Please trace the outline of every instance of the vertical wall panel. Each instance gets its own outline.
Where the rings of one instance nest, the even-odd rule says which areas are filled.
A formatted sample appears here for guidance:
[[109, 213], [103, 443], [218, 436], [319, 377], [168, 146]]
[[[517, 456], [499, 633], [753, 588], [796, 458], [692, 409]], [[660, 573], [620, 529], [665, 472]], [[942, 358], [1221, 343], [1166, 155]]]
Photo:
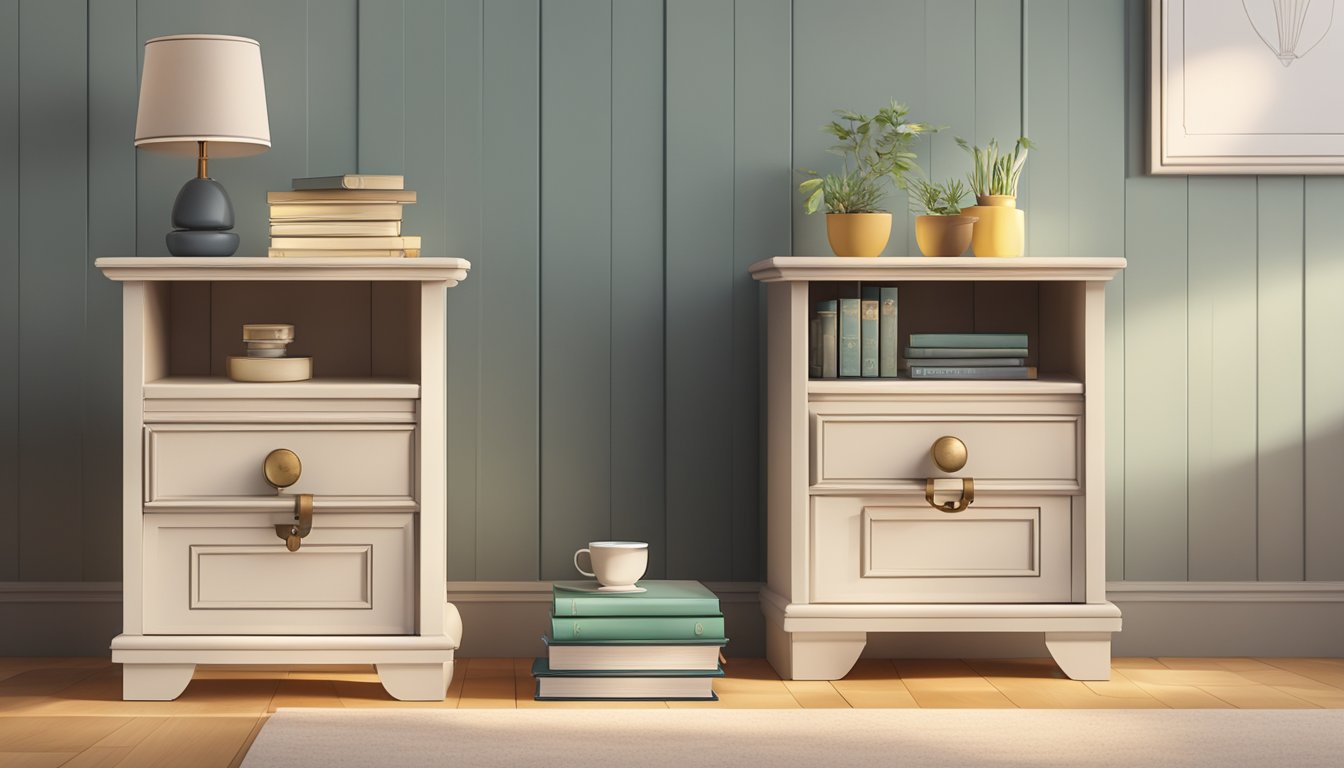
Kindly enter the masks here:
[[[1021, 34], [1021, 0], [976, 0], [975, 60], [976, 64], [976, 126], [974, 143], [982, 146], [997, 138], [1001, 150], [1009, 149], [1022, 132], [1021, 59], [1023, 52]], [[1029, 190], [1032, 166], [1030, 161], [1023, 175], [1018, 194], [1017, 205], [1026, 210], [1031, 211]], [[1032, 218], [1028, 212], [1027, 227], [1032, 228]]]
[[[1027, 256], [1095, 256], [1103, 253], [1085, 253], [1072, 250], [1070, 240], [1071, 202], [1076, 197], [1070, 185], [1073, 162], [1081, 159], [1071, 151], [1071, 117], [1074, 110], [1073, 98], [1060, 98], [1060, 94], [1073, 94], [1074, 79], [1070, 64], [1073, 53], [1070, 31], [1070, 4], [1065, 0], [1034, 0], [1026, 6], [1028, 104], [1029, 136], [1040, 148], [1030, 154], [1027, 166], [1034, 191], [1027, 217]], [[1117, 90], [1096, 95], [1097, 103], [1107, 98], [1118, 103], [1120, 94]], [[1015, 136], [999, 136], [1001, 146], [1006, 146]], [[1092, 203], [1079, 199], [1080, 205]]]
[[617, 0], [612, 3], [611, 226], [611, 535], [617, 538], [647, 541], [650, 545], [648, 577], [663, 578], [666, 573], [666, 494], [664, 441], [663, 222], [664, 201], [663, 154], [663, 4], [661, 0]]
[[[0, 361], [17, 361], [19, 353], [19, 295], [20, 222], [19, 215], [20, 186], [19, 67], [20, 49], [18, 0], [0, 0], [0, 154]], [[0, 580], [15, 580], [19, 578], [19, 505], [18, 486], [19, 398], [18, 365], [0, 365]]]
[[791, 3], [786, 0], [738, 0], [735, 4], [734, 125], [744, 129], [735, 131], [733, 322], [733, 371], [732, 578], [744, 580], [762, 579], [764, 569], [759, 538], [763, 528], [761, 483], [760, 376], [761, 335], [757, 327], [762, 318], [759, 286], [747, 270], [757, 260], [791, 253], [790, 220], [794, 197], [791, 191]]
[[357, 142], [359, 173], [400, 173], [405, 169], [406, 63], [403, 53], [405, 42], [405, 10], [403, 0], [360, 0], [358, 7], [358, 123]]
[[447, 307], [448, 548], [448, 577], [453, 580], [475, 579], [480, 379], [481, 289], [489, 274], [482, 247], [482, 54], [482, 0], [453, 0], [446, 4], [446, 20], [442, 35], [446, 63], [443, 75], [446, 106], [444, 134], [445, 158], [444, 245], [444, 255], [470, 259], [473, 267], [468, 279], [452, 289]]
[[83, 579], [120, 581], [122, 449], [121, 432], [121, 285], [105, 278], [92, 264], [97, 257], [134, 255], [136, 243], [135, 149], [127, 139], [134, 131], [138, 95], [136, 10], [134, 0], [89, 3], [89, 29], [98, 31], [89, 40], [88, 222], [89, 228], [85, 302], [84, 392]]
[[550, 3], [542, 6], [541, 199], [541, 287], [542, 295], [541, 404], [541, 577], [564, 578], [573, 575], [572, 554], [587, 542], [611, 537], [611, 377], [611, 123], [612, 119], [611, 0], [580, 0], [562, 5]]
[[358, 100], [358, 0], [324, 0], [307, 6], [307, 89], [306, 176], [334, 175], [351, 172], [357, 168]]
[[84, 296], [86, 276], [87, 196], [87, 52], [85, 3], [74, 0], [22, 3], [19, 15], [19, 231], [20, 275], [18, 375], [19, 393], [19, 573], [28, 580], [79, 580], [83, 571], [82, 511], [83, 427], [81, 410], [83, 367], [76, 351], [84, 349]]
[[[916, 118], [946, 127], [931, 138], [929, 152], [919, 159], [931, 179], [941, 182], [951, 179], [963, 179], [970, 168], [969, 157], [955, 144], [955, 137], [973, 139], [975, 132], [976, 109], [975, 94], [975, 0], [925, 0], [925, 107]], [[965, 204], [974, 204], [968, 197]], [[910, 255], [919, 254], [916, 248]]]
[[1305, 475], [1305, 576], [1308, 581], [1344, 580], [1344, 516], [1341, 512], [1339, 482], [1340, 471], [1344, 464], [1344, 396], [1344, 360], [1340, 354], [1340, 333], [1344, 326], [1344, 236], [1339, 225], [1339, 212], [1344, 209], [1344, 178], [1313, 178], [1306, 180], [1304, 293]]
[[1303, 229], [1304, 179], [1263, 177], [1258, 180], [1258, 303], [1256, 359], [1258, 411], [1257, 456], [1257, 511], [1258, 575], [1259, 580], [1294, 581], [1304, 578], [1303, 561], [1304, 484], [1303, 447]]
[[477, 531], [477, 579], [536, 579], [539, 567], [539, 324], [539, 142], [538, 138], [540, 18], [538, 0], [509, 0], [489, 3], [484, 9], [483, 76], [482, 200], [481, 307], [480, 440], [478, 448]]
[[710, 0], [668, 0], [666, 12], [666, 283], [667, 567], [669, 578], [728, 579], [732, 570], [732, 391], [730, 385], [732, 365], [734, 194], [734, 127], [729, 116], [733, 114], [734, 6]]
[[1189, 532], [1189, 578], [1193, 580], [1254, 580], [1256, 576], [1256, 379], [1248, 374], [1247, 361], [1255, 359], [1256, 315], [1256, 190], [1254, 178], [1194, 178], [1189, 181], [1189, 229], [1200, 234], [1190, 240], [1188, 270]]

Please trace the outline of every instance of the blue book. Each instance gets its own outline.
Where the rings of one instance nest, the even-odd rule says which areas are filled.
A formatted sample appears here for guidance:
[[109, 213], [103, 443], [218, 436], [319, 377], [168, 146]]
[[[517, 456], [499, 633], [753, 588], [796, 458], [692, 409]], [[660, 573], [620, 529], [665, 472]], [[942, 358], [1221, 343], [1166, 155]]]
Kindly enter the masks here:
[[897, 288], [893, 286], [880, 288], [879, 323], [879, 376], [886, 378], [896, 378], [898, 373], [897, 303]]
[[839, 377], [861, 377], [860, 328], [860, 299], [839, 299]]
[[965, 348], [1026, 348], [1028, 344], [1027, 334], [1023, 333], [924, 333], [920, 334], [911, 334], [910, 347]]
[[860, 335], [861, 377], [877, 377], [879, 373], [879, 318], [880, 292], [877, 287], [863, 287], [860, 302]]

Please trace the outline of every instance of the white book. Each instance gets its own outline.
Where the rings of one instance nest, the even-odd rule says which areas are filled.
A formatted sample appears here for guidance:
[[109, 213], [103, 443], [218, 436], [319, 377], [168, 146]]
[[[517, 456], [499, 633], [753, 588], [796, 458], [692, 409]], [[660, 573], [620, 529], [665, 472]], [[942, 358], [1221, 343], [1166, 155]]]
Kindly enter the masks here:
[[365, 189], [400, 190], [404, 188], [404, 176], [384, 174], [345, 174], [332, 176], [293, 178], [292, 189], [297, 190], [332, 189]]
[[401, 203], [390, 203], [346, 202], [337, 200], [305, 202], [277, 203], [270, 205], [270, 219], [272, 223], [284, 221], [306, 221], [311, 222], [334, 221], [401, 221], [403, 217], [403, 207]]
[[349, 236], [371, 237], [376, 236], [398, 236], [401, 232], [401, 223], [397, 221], [334, 221], [315, 222], [295, 221], [272, 221], [269, 233], [273, 236], [318, 236], [322, 237]]
[[684, 670], [711, 671], [718, 669], [721, 644], [646, 644], [602, 643], [581, 644], [557, 643], [545, 638], [549, 651], [550, 669], [558, 671]]
[[276, 249], [313, 250], [378, 249], [410, 249], [417, 250], [421, 248], [421, 236], [401, 236], [399, 237], [271, 237], [270, 247]]

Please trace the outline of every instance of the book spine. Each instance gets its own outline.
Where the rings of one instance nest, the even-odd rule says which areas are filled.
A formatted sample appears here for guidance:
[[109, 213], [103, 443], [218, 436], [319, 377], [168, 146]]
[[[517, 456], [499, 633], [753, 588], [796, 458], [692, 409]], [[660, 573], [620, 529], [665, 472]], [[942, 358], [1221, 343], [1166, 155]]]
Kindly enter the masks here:
[[821, 359], [821, 377], [827, 379], [833, 379], [838, 377], [838, 337], [837, 304], [834, 300], [818, 303], [818, 311]]
[[1001, 333], [927, 333], [925, 334], [911, 334], [910, 347], [960, 347], [983, 348], [1023, 348], [1028, 346], [1027, 334]]
[[663, 616], [659, 617], [578, 617], [552, 616], [552, 638], [563, 640], [655, 640], [674, 642], [680, 640], [720, 639], [724, 637], [724, 621], [722, 616], [686, 617]]
[[809, 320], [809, 376], [812, 378], [821, 378], [820, 322], [820, 319], [815, 317]]
[[879, 289], [874, 288], [864, 288], [860, 305], [860, 324], [861, 376], [866, 377], [877, 377], [879, 373], [879, 314], [880, 298]]
[[910, 361], [911, 366], [963, 367], [967, 366], [976, 367], [1003, 367], [1026, 366], [1026, 359], [1021, 357], [1009, 358], [956, 358], [918, 359]]
[[980, 380], [1004, 380], [1033, 379], [1037, 378], [1035, 367], [1016, 366], [1012, 367], [973, 367], [969, 366], [955, 367], [923, 366], [911, 366], [910, 371], [912, 379], [957, 379]]
[[1012, 357], [1026, 357], [1027, 351], [1026, 347], [1016, 348], [969, 348], [965, 347], [951, 348], [926, 348], [906, 347], [905, 352], [905, 358], [927, 358], [936, 359], [947, 358]]
[[897, 351], [898, 347], [897, 326], [897, 287], [882, 287], [880, 291], [879, 322], [879, 376], [886, 378], [895, 378], [898, 374], [898, 360]]
[[860, 299], [840, 299], [839, 304], [839, 377], [861, 377], [860, 328]]
[[[614, 599], [608, 596], [566, 596], [554, 596], [552, 615], [557, 618], [580, 617], [662, 616], [695, 617], [711, 616], [721, 613], [718, 598], [661, 598], [654, 600], [641, 600], [637, 597], [627, 596]], [[561, 641], [575, 638], [556, 638]]]

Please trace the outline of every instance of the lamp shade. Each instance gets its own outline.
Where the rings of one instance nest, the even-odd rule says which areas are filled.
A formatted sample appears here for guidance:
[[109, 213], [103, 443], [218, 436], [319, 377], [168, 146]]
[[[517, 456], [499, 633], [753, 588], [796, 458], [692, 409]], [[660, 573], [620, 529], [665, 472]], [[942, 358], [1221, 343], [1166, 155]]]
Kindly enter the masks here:
[[135, 146], [158, 151], [196, 156], [198, 141], [208, 141], [209, 155], [215, 158], [258, 154], [271, 146], [260, 46], [256, 40], [235, 36], [191, 34], [153, 38], [146, 42], [135, 136]]

